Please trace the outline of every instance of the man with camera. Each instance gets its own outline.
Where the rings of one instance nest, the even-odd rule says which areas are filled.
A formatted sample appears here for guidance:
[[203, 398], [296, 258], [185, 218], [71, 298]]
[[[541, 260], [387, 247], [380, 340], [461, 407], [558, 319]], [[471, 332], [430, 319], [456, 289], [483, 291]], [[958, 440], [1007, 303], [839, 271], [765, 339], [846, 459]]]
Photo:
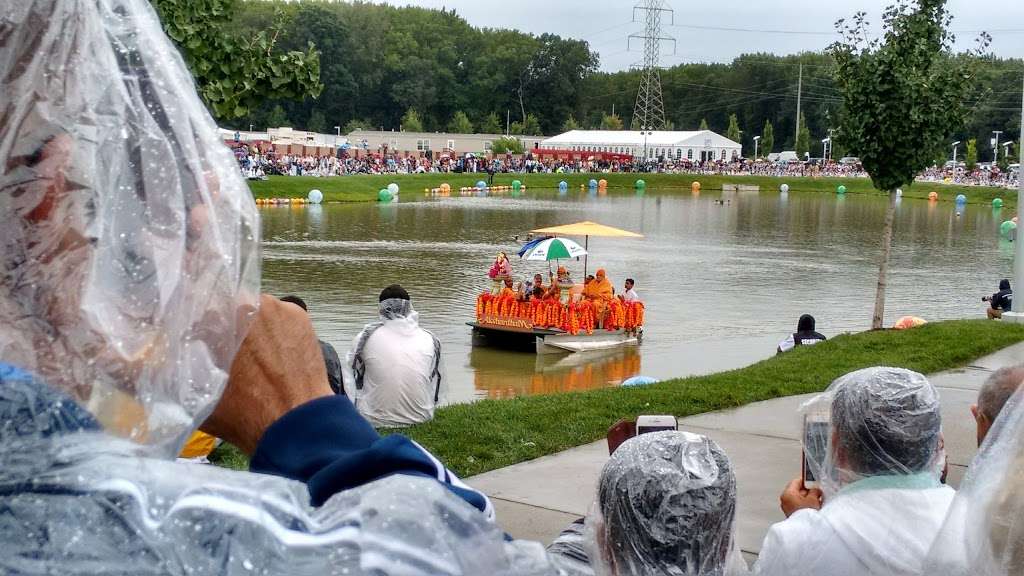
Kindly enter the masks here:
[[1012, 310], [1012, 303], [1013, 293], [1008, 279], [1002, 279], [999, 285], [999, 291], [992, 295], [983, 297], [982, 301], [990, 304], [987, 310], [987, 315], [989, 319], [1001, 319], [1003, 312]]
[[[804, 406], [806, 415], [804, 476], [789, 483], [780, 500], [787, 519], [771, 526], [763, 544], [755, 572], [762, 575], [811, 576], [922, 575], [922, 566], [954, 496], [954, 490], [940, 482], [945, 459], [938, 394], [923, 375], [905, 369], [878, 367], [855, 371], [834, 381], [827, 391]], [[827, 422], [819, 451], [814, 449], [813, 432], [819, 422]]]

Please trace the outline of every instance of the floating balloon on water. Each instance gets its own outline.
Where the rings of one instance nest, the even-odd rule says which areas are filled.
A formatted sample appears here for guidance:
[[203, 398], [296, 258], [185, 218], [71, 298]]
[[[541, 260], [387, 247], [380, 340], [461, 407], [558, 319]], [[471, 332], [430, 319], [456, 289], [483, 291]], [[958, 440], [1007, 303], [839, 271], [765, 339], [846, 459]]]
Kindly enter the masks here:
[[846, 193], [847, 189], [845, 185], [841, 185], [837, 187], [836, 192], [841, 195]]
[[783, 193], [788, 193], [789, 189], [790, 189], [789, 185], [785, 183], [780, 186], [780, 191]]
[[386, 188], [381, 188], [378, 193], [378, 202], [390, 202], [393, 198], [393, 194]]
[[1004, 236], [1009, 236], [1017, 229], [1017, 225], [1013, 220], [1009, 220], [1003, 222], [1000, 226], [1000, 233]]
[[568, 183], [564, 180], [559, 182], [558, 186], [559, 190], [560, 190], [564, 191], [568, 189]]
[[646, 186], [646, 182], [642, 179], [637, 179], [635, 183], [635, 187], [638, 189], [645, 189]]
[[902, 189], [898, 188], [896, 191], [897, 198], [898, 197], [902, 197], [903, 193]]
[[602, 179], [598, 181], [598, 187], [602, 189], [607, 188], [608, 183], [606, 179]]
[[388, 185], [387, 188], [392, 195], [398, 195], [400, 189], [398, 184], [393, 182]]
[[931, 201], [937, 201], [939, 196], [937, 192], [933, 191], [929, 193], [928, 198]]
[[701, 189], [701, 183], [698, 181], [693, 181], [691, 184], [691, 191], [694, 192], [699, 192]]
[[1003, 204], [1003, 200], [1000, 198], [994, 198], [992, 201], [992, 207], [996, 209], [1002, 208]]
[[591, 188], [595, 188], [599, 185], [598, 184], [597, 180], [593, 179], [591, 179], [588, 183], [588, 187]]
[[517, 179], [512, 181], [511, 185], [513, 191], [517, 191], [517, 192], [521, 189], [522, 185], [521, 181]]
[[318, 189], [314, 189], [308, 192], [307, 198], [310, 203], [315, 204], [320, 204], [323, 200], [323, 196], [322, 192]]
[[967, 201], [966, 195], [962, 194], [958, 194], [955, 199], [956, 204], [965, 204]]

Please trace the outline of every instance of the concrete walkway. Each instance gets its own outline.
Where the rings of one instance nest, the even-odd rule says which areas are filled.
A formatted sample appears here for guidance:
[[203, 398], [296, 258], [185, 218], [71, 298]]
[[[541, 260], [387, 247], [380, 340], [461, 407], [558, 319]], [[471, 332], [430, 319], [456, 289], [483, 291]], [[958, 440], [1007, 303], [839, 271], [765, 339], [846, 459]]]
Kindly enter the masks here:
[[[730, 457], [738, 482], [738, 544], [749, 560], [758, 553], [768, 527], [784, 518], [778, 506], [778, 496], [787, 482], [800, 474], [800, 420], [797, 414], [798, 406], [811, 395], [803, 395], [776, 399], [747, 405], [740, 408], [692, 416], [680, 420], [680, 429], [707, 435], [718, 443]], [[608, 457], [607, 443], [604, 440], [469, 478], [468, 484], [490, 495], [496, 508], [499, 524], [514, 537], [549, 543], [568, 523], [587, 514], [601, 469]], [[995, 368], [1024, 363], [1024, 342], [975, 361], [968, 367], [930, 375], [929, 379], [938, 389], [941, 397], [944, 434], [950, 467], [948, 482], [956, 488], [976, 450], [976, 431], [969, 407], [975, 400], [979, 387]]]

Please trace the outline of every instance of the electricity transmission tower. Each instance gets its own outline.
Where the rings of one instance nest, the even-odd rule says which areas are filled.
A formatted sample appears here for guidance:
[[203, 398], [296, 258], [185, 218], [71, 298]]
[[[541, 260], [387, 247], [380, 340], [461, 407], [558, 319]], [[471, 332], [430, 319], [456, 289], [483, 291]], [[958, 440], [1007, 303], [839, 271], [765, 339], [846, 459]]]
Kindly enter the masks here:
[[661, 43], [669, 41], [673, 43], [673, 53], [675, 49], [675, 38], [662, 35], [662, 17], [667, 14], [670, 20], [670, 24], [674, 24], [674, 11], [666, 6], [664, 0], [643, 0], [641, 4], [636, 5], [633, 10], [633, 21], [637, 22], [637, 12], [644, 12], [645, 29], [643, 34], [631, 34], [628, 38], [629, 45], [635, 39], [644, 41], [643, 61], [637, 98], [631, 124], [632, 130], [663, 130], [666, 126], [666, 121], [661, 87], [659, 62]]

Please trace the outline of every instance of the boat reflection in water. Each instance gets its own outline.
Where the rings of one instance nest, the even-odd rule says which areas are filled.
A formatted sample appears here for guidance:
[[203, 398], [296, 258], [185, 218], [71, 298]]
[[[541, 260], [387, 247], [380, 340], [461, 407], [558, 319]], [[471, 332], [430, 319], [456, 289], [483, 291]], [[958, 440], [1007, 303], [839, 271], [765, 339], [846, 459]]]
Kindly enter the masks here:
[[562, 355], [539, 355], [523, 353], [512, 354], [508, 352], [486, 348], [472, 348], [470, 354], [470, 367], [474, 369], [474, 381], [476, 396], [482, 398], [508, 398], [526, 395], [551, 394], [619, 386], [623, 381], [639, 374], [641, 370], [641, 355], [637, 346], [628, 346], [617, 349], [575, 353]]

